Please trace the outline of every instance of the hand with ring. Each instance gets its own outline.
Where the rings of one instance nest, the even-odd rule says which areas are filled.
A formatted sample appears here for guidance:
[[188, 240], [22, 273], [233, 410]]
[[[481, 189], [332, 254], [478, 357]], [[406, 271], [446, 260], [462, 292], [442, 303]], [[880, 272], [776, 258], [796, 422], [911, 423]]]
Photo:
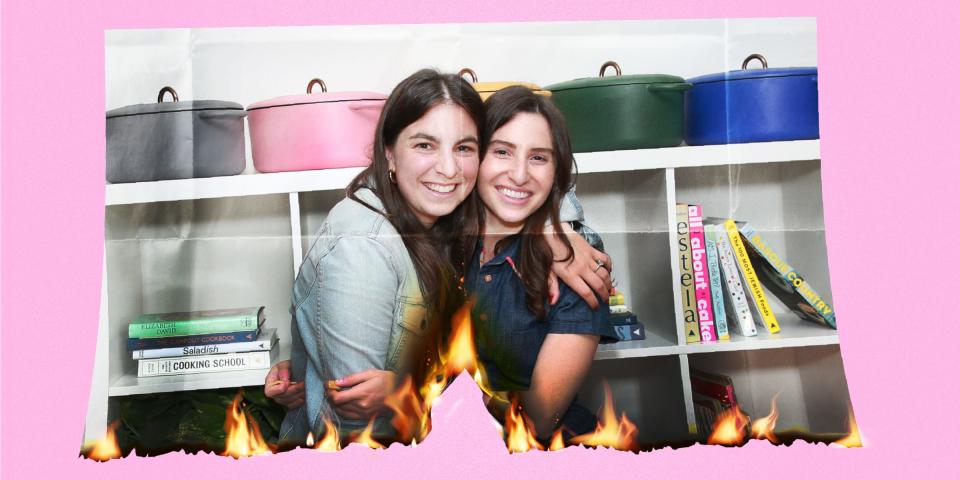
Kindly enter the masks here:
[[605, 253], [595, 249], [585, 240], [573, 230], [569, 223], [564, 222], [560, 224], [562, 232], [568, 239], [573, 249], [572, 254], [556, 235], [552, 235], [552, 227], [546, 230], [544, 236], [554, 253], [555, 262], [548, 278], [548, 288], [551, 306], [559, 299], [559, 289], [558, 278], [586, 301], [594, 309], [599, 308], [602, 302], [607, 302], [613, 285], [611, 274], [613, 266], [612, 259]]

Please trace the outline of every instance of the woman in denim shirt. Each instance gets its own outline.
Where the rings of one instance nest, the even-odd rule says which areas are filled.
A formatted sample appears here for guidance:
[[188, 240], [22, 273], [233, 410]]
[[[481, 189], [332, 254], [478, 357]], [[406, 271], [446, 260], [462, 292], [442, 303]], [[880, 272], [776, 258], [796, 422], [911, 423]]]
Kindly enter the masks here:
[[[401, 82], [387, 100], [377, 126], [373, 163], [348, 186], [347, 197], [332, 209], [307, 254], [294, 285], [291, 362], [272, 369], [265, 386], [266, 394], [291, 407], [281, 427], [280, 440], [285, 443], [302, 443], [309, 431], [318, 436], [324, 431], [324, 419], [329, 419], [344, 437], [366, 426], [369, 418], [377, 414], [396, 374], [408, 372], [420, 339], [461, 302], [455, 285], [463, 273], [452, 266], [465, 264], [464, 235], [475, 235], [478, 204], [472, 192], [479, 162], [479, 128], [483, 120], [482, 103], [474, 90], [461, 78], [423, 69]], [[387, 420], [378, 415], [374, 432], [390, 432]], [[326, 389], [328, 381], [338, 379], [336, 388]], [[589, 250], [580, 257], [595, 258]]]
[[[472, 315], [479, 359], [484, 367], [486, 387], [490, 390], [518, 393], [523, 408], [541, 438], [549, 438], [556, 428], [563, 427], [565, 434], [583, 434], [594, 430], [597, 419], [584, 408], [571, 404], [592, 363], [599, 340], [616, 341], [607, 304], [595, 310], [565, 285], [561, 285], [559, 301], [551, 306], [548, 301], [548, 276], [553, 257], [544, 233], [554, 228], [543, 224], [548, 219], [558, 226], [560, 202], [572, 181], [573, 157], [569, 139], [562, 115], [550, 101], [523, 87], [510, 87], [496, 93], [486, 101], [485, 154], [480, 166], [476, 189], [483, 203], [480, 215], [482, 222], [477, 251], [468, 269], [465, 287], [474, 300]], [[605, 267], [598, 261], [596, 270]]]

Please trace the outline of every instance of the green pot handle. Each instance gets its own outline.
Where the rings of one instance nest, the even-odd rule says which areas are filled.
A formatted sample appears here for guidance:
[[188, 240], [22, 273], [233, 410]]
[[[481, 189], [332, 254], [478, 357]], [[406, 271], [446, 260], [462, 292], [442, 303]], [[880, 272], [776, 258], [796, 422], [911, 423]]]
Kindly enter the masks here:
[[689, 83], [667, 83], [663, 84], [651, 84], [647, 87], [649, 91], [682, 92], [690, 89], [694, 86]]
[[600, 68], [599, 77], [604, 77], [605, 70], [609, 67], [613, 67], [615, 71], [616, 76], [621, 76], [622, 74], [620, 66], [616, 62], [611, 60], [604, 63]]

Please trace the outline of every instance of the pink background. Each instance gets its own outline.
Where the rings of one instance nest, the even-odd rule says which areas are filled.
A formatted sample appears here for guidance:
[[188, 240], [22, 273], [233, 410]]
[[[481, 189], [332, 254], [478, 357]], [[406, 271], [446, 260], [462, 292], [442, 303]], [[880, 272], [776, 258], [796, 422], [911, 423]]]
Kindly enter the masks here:
[[[461, 478], [581, 478], [593, 475], [642, 477], [713, 477], [834, 478], [847, 475], [956, 474], [947, 464], [958, 434], [956, 352], [950, 344], [960, 304], [947, 287], [956, 282], [957, 204], [948, 193], [958, 177], [957, 78], [958, 10], [955, 2], [924, 2], [922, 11], [909, 2], [765, 1], [616, 1], [602, 5], [563, 3], [540, 6], [512, 0], [489, 0], [474, 6], [458, 1], [282, 1], [278, 2], [177, 0], [159, 2], [22, 0], [2, 6], [2, 204], [3, 208], [2, 405], [2, 477], [7, 478], [168, 478], [172, 475], [250, 477], [315, 476], [428, 478], [451, 474]], [[746, 448], [699, 447], [639, 454], [569, 449], [561, 453], [508, 456], [477, 401], [473, 384], [459, 381], [437, 409], [434, 432], [421, 447], [375, 452], [356, 447], [338, 455], [302, 452], [236, 461], [218, 456], [173, 454], [151, 459], [132, 458], [100, 464], [77, 458], [91, 379], [99, 304], [104, 212], [104, 29], [130, 28], [737, 17], [816, 16], [818, 24], [824, 203], [831, 276], [847, 378], [867, 448], [850, 450], [798, 444], [788, 449], [752, 441]]]

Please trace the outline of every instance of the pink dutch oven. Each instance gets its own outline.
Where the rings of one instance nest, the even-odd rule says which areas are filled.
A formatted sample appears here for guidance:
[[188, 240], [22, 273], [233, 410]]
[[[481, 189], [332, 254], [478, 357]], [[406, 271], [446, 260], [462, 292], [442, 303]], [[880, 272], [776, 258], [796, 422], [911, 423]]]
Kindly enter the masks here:
[[[287, 96], [256, 103], [247, 107], [253, 159], [256, 170], [263, 173], [368, 166], [371, 160], [373, 139], [377, 121], [386, 99], [386, 95], [370, 92], [341, 92], [327, 93], [325, 83], [319, 79], [314, 79], [309, 82], [306, 95]], [[323, 93], [312, 93], [314, 85], [320, 85]]]

